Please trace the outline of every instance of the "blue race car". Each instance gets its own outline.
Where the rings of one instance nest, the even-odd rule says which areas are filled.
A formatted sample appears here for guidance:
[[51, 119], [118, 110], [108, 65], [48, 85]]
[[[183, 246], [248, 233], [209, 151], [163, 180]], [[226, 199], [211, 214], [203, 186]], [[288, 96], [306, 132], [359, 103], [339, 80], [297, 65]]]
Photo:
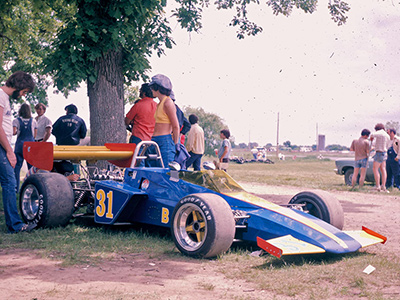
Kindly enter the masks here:
[[[278, 257], [291, 254], [332, 253], [340, 254], [353, 252], [363, 247], [379, 243], [385, 243], [386, 237], [362, 226], [362, 230], [350, 231], [342, 231], [344, 220], [342, 207], [338, 201], [328, 193], [323, 191], [307, 191], [299, 193], [292, 198], [286, 206], [277, 205], [247, 192], [223, 170], [180, 171], [172, 165], [168, 168], [164, 168], [158, 146], [153, 142], [142, 142], [137, 145], [131, 144], [105, 144], [105, 146], [54, 146], [50, 143], [25, 142], [24, 147], [24, 158], [40, 171], [27, 177], [21, 188], [20, 199], [20, 208], [24, 221], [30, 223], [34, 222], [40, 227], [65, 226], [78, 210], [86, 209], [86, 213], [94, 214], [95, 223], [111, 225], [131, 223], [149, 224], [170, 228], [175, 245], [183, 254], [194, 257], [214, 257], [228, 250], [235, 241], [253, 242], [269, 253]], [[52, 172], [53, 162], [68, 159], [73, 161], [106, 159], [124, 170], [118, 168], [100, 171], [95, 167], [88, 167], [80, 164], [81, 178], [77, 181], [71, 182], [63, 175]], [[153, 163], [154, 167], [143, 167], [143, 160], [146, 165]]]

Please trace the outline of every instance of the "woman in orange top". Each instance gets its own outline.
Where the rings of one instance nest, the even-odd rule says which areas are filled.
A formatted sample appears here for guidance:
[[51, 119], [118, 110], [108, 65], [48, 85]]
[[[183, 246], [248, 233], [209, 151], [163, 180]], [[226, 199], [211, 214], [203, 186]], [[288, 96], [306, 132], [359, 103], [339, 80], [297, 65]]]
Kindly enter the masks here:
[[155, 114], [155, 125], [152, 140], [158, 144], [162, 157], [164, 167], [168, 167], [169, 163], [175, 159], [176, 148], [179, 144], [179, 136], [180, 136], [178, 119], [176, 113], [176, 108], [174, 103], [170, 97], [169, 97], [172, 91], [172, 84], [168, 77], [161, 74], [153, 76], [149, 86], [153, 92], [153, 96], [158, 98], [160, 102], [157, 106]]

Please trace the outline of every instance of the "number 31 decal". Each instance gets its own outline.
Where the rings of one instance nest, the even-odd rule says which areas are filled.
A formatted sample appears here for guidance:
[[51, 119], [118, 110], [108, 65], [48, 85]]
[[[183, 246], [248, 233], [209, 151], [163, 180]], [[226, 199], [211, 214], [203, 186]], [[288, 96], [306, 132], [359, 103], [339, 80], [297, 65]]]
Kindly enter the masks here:
[[[102, 218], [104, 217], [108, 219], [112, 219], [114, 218], [113, 211], [113, 199], [114, 195], [112, 190], [110, 190], [106, 195], [106, 192], [102, 189], [98, 189], [96, 193], [96, 205], [95, 212], [97, 216], [97, 217]], [[162, 206], [161, 211], [161, 223], [166, 224], [168, 224], [169, 220], [169, 209]], [[157, 217], [158, 219], [160, 211], [158, 207], [153, 207], [154, 211], [152, 212], [156, 212], [158, 216]]]
[[[103, 217], [105, 214], [106, 218], [108, 218], [112, 219], [113, 217], [112, 209], [113, 205], [113, 192], [109, 191], [106, 196], [104, 189], [99, 189], [96, 194], [96, 198], [99, 202], [96, 208], [96, 213], [98, 217]], [[107, 207], [106, 204], [106, 199], [107, 201]]]

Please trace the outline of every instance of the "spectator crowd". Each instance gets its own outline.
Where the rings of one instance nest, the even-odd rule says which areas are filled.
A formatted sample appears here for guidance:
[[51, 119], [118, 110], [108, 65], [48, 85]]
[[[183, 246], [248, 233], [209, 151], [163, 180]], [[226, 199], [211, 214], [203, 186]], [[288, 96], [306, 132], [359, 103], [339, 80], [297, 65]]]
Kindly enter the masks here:
[[[28, 232], [35, 228], [37, 224], [25, 224], [19, 216], [16, 204], [16, 195], [19, 190], [21, 168], [24, 162], [23, 149], [24, 142], [47, 142], [53, 133], [57, 145], [79, 145], [81, 140], [85, 138], [87, 133], [87, 128], [83, 119], [78, 116], [78, 109], [74, 104], [66, 105], [65, 110], [66, 114], [60, 117], [54, 123], [45, 115], [47, 107], [41, 102], [35, 106], [36, 117], [32, 117], [31, 106], [27, 102], [20, 105], [17, 118], [13, 119], [9, 98], [18, 99], [32, 92], [36, 86], [32, 76], [22, 71], [18, 71], [11, 75], [0, 89], [0, 180], [2, 191], [3, 203], [7, 229], [9, 233]], [[194, 171], [199, 171], [201, 167], [201, 160], [204, 153], [204, 132], [201, 126], [201, 121], [194, 113], [187, 119], [182, 111], [176, 103], [171, 81], [166, 75], [158, 74], [151, 78], [150, 82], [142, 85], [140, 89], [140, 99], [136, 101], [125, 117], [125, 124], [131, 133], [129, 143], [137, 144], [143, 141], [152, 141], [158, 144], [164, 167], [172, 167], [172, 163], [179, 164], [179, 169], [186, 169], [192, 167]], [[231, 148], [229, 139], [230, 133], [228, 129], [224, 129], [219, 133], [222, 140], [220, 149], [216, 153], [219, 159], [215, 163], [216, 168], [227, 170]], [[74, 173], [74, 167], [70, 161], [54, 161], [54, 172], [62, 173], [71, 181], [78, 180], [79, 175]], [[27, 163], [29, 175], [39, 171], [37, 168]], [[14, 149], [11, 142], [13, 135], [17, 136]], [[157, 104], [154, 99], [158, 100]]]
[[396, 136], [396, 129], [392, 128], [387, 128], [381, 123], [379, 123], [374, 126], [375, 132], [371, 133], [369, 129], [362, 129], [360, 138], [353, 140], [350, 150], [355, 152], [355, 165], [352, 180], [352, 188], [353, 190], [358, 182], [360, 188], [363, 188], [367, 168], [368, 166], [368, 160], [372, 152], [373, 166], [373, 171], [375, 183], [374, 191], [389, 193], [389, 188], [395, 188], [400, 189], [400, 169], [399, 160], [400, 156], [399, 149], [399, 137]]

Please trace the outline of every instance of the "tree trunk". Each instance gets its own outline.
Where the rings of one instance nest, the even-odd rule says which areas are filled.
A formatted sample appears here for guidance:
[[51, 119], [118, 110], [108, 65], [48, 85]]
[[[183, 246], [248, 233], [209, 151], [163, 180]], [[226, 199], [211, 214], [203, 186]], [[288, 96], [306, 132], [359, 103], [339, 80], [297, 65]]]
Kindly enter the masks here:
[[122, 66], [122, 55], [121, 51], [111, 50], [95, 61], [95, 67], [97, 75], [97, 79], [95, 83], [87, 82], [90, 112], [90, 121], [91, 145], [103, 145], [107, 142], [120, 143], [126, 143], [126, 129], [124, 123], [124, 80]]

